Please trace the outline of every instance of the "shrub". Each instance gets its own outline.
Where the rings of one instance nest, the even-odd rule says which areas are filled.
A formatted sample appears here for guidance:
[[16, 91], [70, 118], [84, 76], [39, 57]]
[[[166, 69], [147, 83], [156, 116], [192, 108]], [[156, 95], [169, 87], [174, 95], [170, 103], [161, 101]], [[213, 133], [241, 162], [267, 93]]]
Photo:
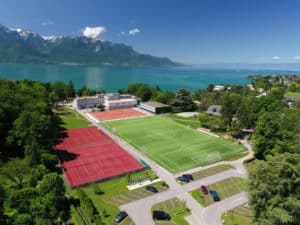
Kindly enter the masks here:
[[58, 160], [56, 156], [48, 153], [43, 153], [41, 156], [41, 161], [44, 166], [50, 170], [53, 171], [56, 169], [56, 166], [58, 162]]

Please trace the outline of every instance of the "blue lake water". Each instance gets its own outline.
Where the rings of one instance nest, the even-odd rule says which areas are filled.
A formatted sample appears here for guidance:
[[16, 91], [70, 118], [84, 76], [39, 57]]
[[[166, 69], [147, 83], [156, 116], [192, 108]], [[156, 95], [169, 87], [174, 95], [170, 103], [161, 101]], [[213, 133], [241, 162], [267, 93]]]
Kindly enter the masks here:
[[258, 70], [203, 69], [189, 67], [179, 68], [118, 68], [79, 66], [53, 65], [39, 64], [0, 64], [0, 78], [5, 78], [14, 80], [29, 79], [37, 80], [45, 82], [52, 82], [58, 80], [67, 81], [71, 80], [74, 81], [76, 88], [82, 87], [84, 84], [93, 89], [105, 88], [106, 90], [111, 92], [116, 91], [120, 88], [126, 88], [129, 83], [138, 82], [146, 83], [152, 85], [159, 85], [161, 89], [166, 90], [174, 91], [180, 88], [186, 88], [193, 91], [198, 89], [207, 87], [208, 84], [245, 84], [249, 82], [246, 77], [249, 75], [260, 74], [295, 74], [295, 71]]

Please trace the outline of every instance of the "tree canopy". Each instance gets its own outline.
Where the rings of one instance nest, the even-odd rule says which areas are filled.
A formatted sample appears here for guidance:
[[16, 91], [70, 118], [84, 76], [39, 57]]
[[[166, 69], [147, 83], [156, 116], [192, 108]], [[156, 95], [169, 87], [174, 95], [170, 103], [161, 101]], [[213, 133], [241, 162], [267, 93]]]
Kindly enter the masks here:
[[300, 194], [300, 156], [293, 154], [277, 154], [276, 156], [267, 156], [267, 161], [258, 162], [250, 172], [250, 202], [254, 212], [254, 217], [258, 224], [259, 225], [265, 225], [269, 224], [276, 225], [295, 225], [300, 224], [300, 202], [299, 198]]

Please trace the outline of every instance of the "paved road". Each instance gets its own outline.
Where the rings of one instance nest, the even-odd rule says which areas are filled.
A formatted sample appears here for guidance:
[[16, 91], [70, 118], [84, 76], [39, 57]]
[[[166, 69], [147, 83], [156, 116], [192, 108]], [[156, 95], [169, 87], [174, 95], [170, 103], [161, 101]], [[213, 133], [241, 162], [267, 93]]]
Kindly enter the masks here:
[[135, 223], [137, 225], [155, 225], [151, 217], [151, 209], [153, 205], [167, 200], [176, 197], [185, 201], [186, 201], [187, 207], [191, 210], [191, 214], [188, 218], [189, 223], [192, 225], [217, 225], [221, 224], [220, 217], [225, 211], [233, 208], [247, 201], [247, 197], [246, 193], [242, 193], [223, 200], [219, 203], [216, 203], [204, 209], [188, 192], [198, 188], [202, 185], [209, 185], [231, 177], [240, 177], [247, 178], [247, 171], [243, 163], [245, 159], [253, 157], [253, 153], [250, 146], [247, 141], [243, 140], [241, 142], [246, 146], [249, 151], [248, 155], [236, 161], [224, 162], [219, 162], [208, 166], [196, 168], [186, 172], [197, 172], [217, 165], [228, 164], [233, 165], [234, 169], [229, 170], [198, 180], [189, 183], [185, 185], [180, 185], [176, 180], [177, 175], [172, 174], [144, 155], [128, 144], [126, 142], [110, 132], [104, 127], [97, 123], [83, 112], [78, 110], [78, 112], [113, 139], [121, 146], [133, 156], [138, 159], [142, 159], [146, 161], [157, 175], [160, 178], [170, 186], [169, 190], [120, 206], [121, 210], [126, 210], [129, 215]]
[[238, 194], [237, 194], [226, 199], [220, 202], [206, 208], [202, 211], [202, 221], [205, 221], [205, 224], [210, 225], [222, 225], [221, 219], [220, 218], [223, 213], [227, 212], [232, 209], [247, 202], [248, 201], [247, 194], [246, 192], [242, 192]]

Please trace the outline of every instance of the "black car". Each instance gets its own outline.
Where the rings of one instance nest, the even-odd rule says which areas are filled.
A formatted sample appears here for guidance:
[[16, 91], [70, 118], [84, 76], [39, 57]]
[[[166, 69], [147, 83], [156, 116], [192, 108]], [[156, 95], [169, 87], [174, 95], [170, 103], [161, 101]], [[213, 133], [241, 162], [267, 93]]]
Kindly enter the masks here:
[[214, 190], [210, 190], [209, 192], [211, 196], [215, 202], [218, 201], [220, 201], [219, 195], [218, 195], [217, 191]]
[[163, 211], [153, 211], [153, 219], [156, 220], [170, 220], [171, 218], [169, 214]]
[[188, 183], [190, 180], [189, 178], [188, 180], [188, 178], [184, 176], [181, 176], [177, 178], [179, 179], [177, 180]]
[[190, 180], [194, 180], [192, 175], [190, 174], [184, 174], [181, 176], [188, 178]]
[[146, 186], [145, 189], [153, 193], [157, 193], [158, 192], [157, 188], [156, 188], [152, 186]]
[[128, 215], [125, 211], [121, 211], [115, 218], [115, 222], [119, 222], [118, 223], [124, 220]]

